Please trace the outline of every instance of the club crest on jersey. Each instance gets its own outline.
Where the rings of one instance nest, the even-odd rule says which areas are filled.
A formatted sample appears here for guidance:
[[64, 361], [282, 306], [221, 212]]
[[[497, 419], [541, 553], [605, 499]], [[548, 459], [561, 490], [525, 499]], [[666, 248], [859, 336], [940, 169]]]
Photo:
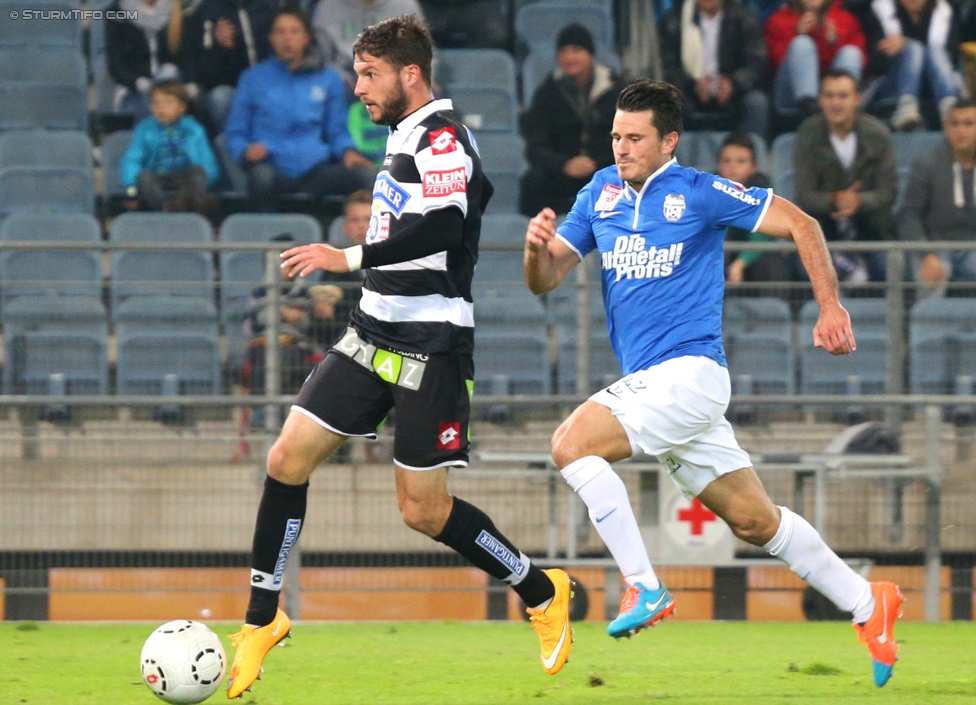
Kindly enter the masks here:
[[390, 228], [390, 216], [388, 213], [378, 214], [374, 213], [371, 216], [366, 236], [366, 243], [370, 244], [388, 239]]
[[373, 189], [373, 194], [374, 200], [378, 199], [389, 208], [398, 218], [402, 213], [410, 197], [408, 193], [396, 181], [386, 174], [381, 174], [375, 181]]
[[663, 209], [664, 218], [669, 222], [677, 222], [681, 218], [686, 207], [685, 197], [679, 194], [669, 194], [664, 198]]
[[601, 193], [594, 206], [594, 212], [611, 211], [622, 195], [624, 190], [622, 187], [611, 184], [605, 184]]
[[432, 154], [439, 155], [453, 152], [457, 149], [456, 136], [454, 129], [451, 127], [447, 127], [430, 132], [429, 137]]

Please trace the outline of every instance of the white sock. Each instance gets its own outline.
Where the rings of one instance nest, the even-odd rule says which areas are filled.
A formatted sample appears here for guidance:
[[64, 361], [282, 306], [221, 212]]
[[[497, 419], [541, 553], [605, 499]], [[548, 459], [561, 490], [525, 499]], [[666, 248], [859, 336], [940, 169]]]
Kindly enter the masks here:
[[763, 547], [772, 555], [783, 561], [794, 573], [807, 582], [836, 605], [838, 609], [853, 613], [853, 622], [862, 623], [868, 620], [874, 611], [875, 605], [869, 582], [859, 575], [829, 548], [815, 529], [804, 518], [781, 506], [781, 522], [776, 535]]
[[607, 461], [597, 456], [586, 456], [575, 461], [561, 470], [561, 474], [572, 489], [577, 493], [587, 506], [590, 518], [601, 538], [608, 547], [629, 586], [639, 582], [651, 589], [656, 589], [660, 583], [651, 565], [639, 527], [628, 497], [625, 485]]

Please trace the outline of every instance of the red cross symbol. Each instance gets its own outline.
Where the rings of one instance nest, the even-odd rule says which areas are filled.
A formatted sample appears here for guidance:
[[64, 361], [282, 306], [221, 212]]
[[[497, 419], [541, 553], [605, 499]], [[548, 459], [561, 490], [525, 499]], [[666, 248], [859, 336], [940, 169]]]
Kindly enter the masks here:
[[677, 515], [679, 521], [688, 521], [691, 525], [691, 534], [695, 536], [704, 534], [704, 522], [717, 521], [717, 516], [703, 505], [698, 498], [693, 499], [689, 509], [680, 510]]

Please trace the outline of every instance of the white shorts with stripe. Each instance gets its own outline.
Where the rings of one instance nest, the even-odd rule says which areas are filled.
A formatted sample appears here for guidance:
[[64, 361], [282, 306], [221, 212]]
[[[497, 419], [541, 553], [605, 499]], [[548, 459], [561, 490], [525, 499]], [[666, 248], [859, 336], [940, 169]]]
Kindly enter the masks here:
[[723, 416], [730, 400], [731, 388], [728, 370], [710, 358], [699, 356], [685, 356], [671, 359], [628, 375], [589, 398], [608, 408], [624, 427], [633, 449], [655, 456], [667, 468], [672, 479], [681, 491], [689, 496], [698, 496], [711, 481], [720, 476], [752, 465], [749, 455], [739, 447], [731, 426]]

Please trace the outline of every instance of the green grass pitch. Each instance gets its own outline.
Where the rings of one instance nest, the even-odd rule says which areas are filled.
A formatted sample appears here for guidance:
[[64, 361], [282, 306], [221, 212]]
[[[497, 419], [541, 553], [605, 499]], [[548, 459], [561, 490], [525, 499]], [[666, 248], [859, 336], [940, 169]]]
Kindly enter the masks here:
[[[881, 690], [872, 684], [869, 658], [849, 625], [841, 623], [775, 623], [670, 622], [655, 627], [630, 640], [613, 641], [600, 623], [578, 623], [570, 662], [557, 676], [546, 676], [539, 663], [536, 637], [527, 622], [423, 623], [297, 624], [286, 648], [274, 648], [266, 660], [264, 678], [239, 702], [243, 705], [341, 705], [385, 703], [411, 705], [503, 705], [529, 703], [680, 703], [685, 705], [791, 703], [946, 705], [976, 703], [976, 623], [966, 622], [934, 624], [898, 623], [896, 634], [902, 646], [894, 678]], [[0, 623], [0, 702], [4, 705], [149, 705], [160, 702], [140, 681], [138, 662], [143, 642], [156, 624], [66, 624]], [[237, 629], [233, 624], [212, 624], [232, 656], [227, 634]], [[221, 688], [207, 703], [228, 702]]]

